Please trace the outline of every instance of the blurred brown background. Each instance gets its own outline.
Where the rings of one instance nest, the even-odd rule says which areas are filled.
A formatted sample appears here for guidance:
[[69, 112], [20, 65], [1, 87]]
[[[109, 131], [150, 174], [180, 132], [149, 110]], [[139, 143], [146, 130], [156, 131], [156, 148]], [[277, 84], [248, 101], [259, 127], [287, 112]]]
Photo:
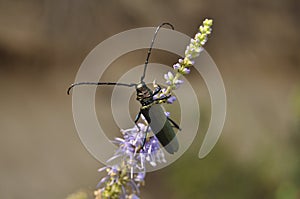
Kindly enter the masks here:
[[[118, 1], [82, 0], [0, 0], [0, 133], [0, 198], [11, 199], [28, 198], [61, 199], [78, 190], [92, 191], [101, 177], [97, 170], [101, 166], [85, 149], [78, 138], [72, 118], [71, 97], [66, 95], [66, 87], [73, 82], [77, 71], [84, 58], [98, 43], [119, 32], [138, 27], [156, 26], [164, 21], [172, 22], [177, 30], [192, 36], [204, 18], [209, 17], [214, 19], [213, 34], [208, 43], [206, 48], [218, 66], [224, 80], [228, 96], [228, 111], [224, 131], [216, 147], [208, 157], [203, 160], [198, 160], [197, 155], [203, 135], [199, 137], [185, 155], [168, 168], [147, 175], [146, 185], [142, 190], [142, 198], [201, 198], [205, 199], [218, 198], [241, 198], [245, 199], [262, 198], [291, 199], [300, 197], [300, 160], [299, 155], [300, 133], [300, 58], [299, 54], [300, 36], [299, 18], [300, 0], [232, 0], [222, 1], [188, 0], [167, 0], [163, 1], [127, 0]], [[203, 82], [202, 111], [201, 127], [199, 133], [205, 132], [210, 115], [209, 98]], [[135, 60], [134, 64], [142, 64], [146, 53], [140, 53]], [[123, 62], [124, 68], [134, 66], [128, 59], [128, 63]], [[164, 59], [156, 53], [152, 59]]]

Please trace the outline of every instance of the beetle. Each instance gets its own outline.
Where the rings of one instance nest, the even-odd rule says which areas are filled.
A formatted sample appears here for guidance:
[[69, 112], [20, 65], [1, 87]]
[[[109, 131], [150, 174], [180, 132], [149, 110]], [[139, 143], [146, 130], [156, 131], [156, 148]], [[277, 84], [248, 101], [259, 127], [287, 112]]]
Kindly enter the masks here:
[[154, 42], [159, 30], [163, 26], [168, 25], [174, 30], [173, 24], [167, 23], [163, 23], [159, 26], [158, 26], [155, 32], [149, 48], [144, 66], [144, 70], [139, 83], [133, 83], [129, 84], [116, 82], [82, 82], [71, 84], [67, 91], [68, 96], [72, 88], [79, 85], [98, 85], [96, 86], [105, 85], [110, 85], [131, 87], [135, 87], [136, 91], [136, 100], [140, 102], [141, 105], [140, 110], [136, 117], [134, 121], [139, 130], [141, 130], [137, 123], [142, 114], [149, 124], [147, 127], [142, 148], [144, 147], [146, 140], [149, 127], [151, 127], [152, 131], [159, 141], [161, 145], [165, 148], [168, 153], [173, 154], [178, 151], [179, 145], [174, 128], [181, 130], [178, 124], [171, 119], [170, 117], [166, 116], [162, 106], [157, 102], [162, 101], [166, 101], [171, 95], [161, 97], [157, 98], [153, 97], [161, 91], [161, 87], [155, 83], [155, 88], [153, 91], [148, 87], [144, 81], [145, 76], [148, 63], [150, 57]]

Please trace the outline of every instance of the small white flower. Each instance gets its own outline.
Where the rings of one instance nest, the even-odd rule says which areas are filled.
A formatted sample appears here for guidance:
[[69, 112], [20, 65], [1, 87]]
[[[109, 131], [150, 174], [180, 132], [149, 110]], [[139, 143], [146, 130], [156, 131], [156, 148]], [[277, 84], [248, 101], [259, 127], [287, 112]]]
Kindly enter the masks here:
[[165, 81], [166, 79], [166, 84], [170, 85], [171, 86], [172, 86], [174, 77], [174, 75], [169, 71], [168, 73], [164, 75]]
[[178, 63], [177, 63], [173, 65], [174, 70], [177, 70], [182, 66]]

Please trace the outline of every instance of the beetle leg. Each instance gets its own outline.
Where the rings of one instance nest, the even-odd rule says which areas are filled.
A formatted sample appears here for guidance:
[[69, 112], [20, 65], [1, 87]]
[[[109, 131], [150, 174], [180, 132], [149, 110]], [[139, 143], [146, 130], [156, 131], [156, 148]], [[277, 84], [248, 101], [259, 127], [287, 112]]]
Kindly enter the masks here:
[[146, 129], [145, 136], [143, 141], [142, 150], [144, 147], [146, 142], [148, 130], [149, 130], [149, 124]]
[[182, 130], [176, 122], [171, 119], [172, 118], [167, 117], [167, 118], [174, 126], [176, 128], [181, 131]]
[[139, 111], [139, 112], [136, 116], [134, 123], [135, 123], [139, 130], [140, 132], [141, 130], [138, 124], [137, 123], [141, 115], [141, 111]]
[[161, 91], [161, 87], [158, 85], [157, 84], [157, 89], [156, 87], [152, 95], [153, 96], [157, 94]]
[[170, 98], [172, 96], [170, 95], [166, 96], [159, 98], [153, 100], [155, 101], [164, 100]]

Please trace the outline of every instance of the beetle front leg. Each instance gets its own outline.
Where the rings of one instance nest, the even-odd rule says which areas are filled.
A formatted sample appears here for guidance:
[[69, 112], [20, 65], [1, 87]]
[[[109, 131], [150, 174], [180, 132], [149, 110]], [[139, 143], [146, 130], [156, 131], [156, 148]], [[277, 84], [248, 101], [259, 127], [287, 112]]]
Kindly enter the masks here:
[[169, 95], [167, 96], [161, 97], [154, 100], [154, 101], [165, 100], [171, 97], [171, 95]]
[[137, 123], [140, 118], [142, 111], [141, 113], [141, 109], [138, 114], [137, 114], [134, 122], [136, 126], [137, 126], [139, 131], [141, 131], [141, 130], [138, 124]]
[[153, 92], [152, 96], [154, 96], [160, 92], [161, 91], [161, 87], [157, 84], [156, 83], [157, 88], [155, 88], [155, 90]]
[[144, 137], [142, 145], [140, 145], [135, 149], [136, 151], [137, 152], [141, 150], [144, 150], [144, 147], [146, 143], [147, 139], [147, 134], [149, 129], [149, 125], [147, 125], [146, 130], [144, 133], [145, 133], [145, 137]]

